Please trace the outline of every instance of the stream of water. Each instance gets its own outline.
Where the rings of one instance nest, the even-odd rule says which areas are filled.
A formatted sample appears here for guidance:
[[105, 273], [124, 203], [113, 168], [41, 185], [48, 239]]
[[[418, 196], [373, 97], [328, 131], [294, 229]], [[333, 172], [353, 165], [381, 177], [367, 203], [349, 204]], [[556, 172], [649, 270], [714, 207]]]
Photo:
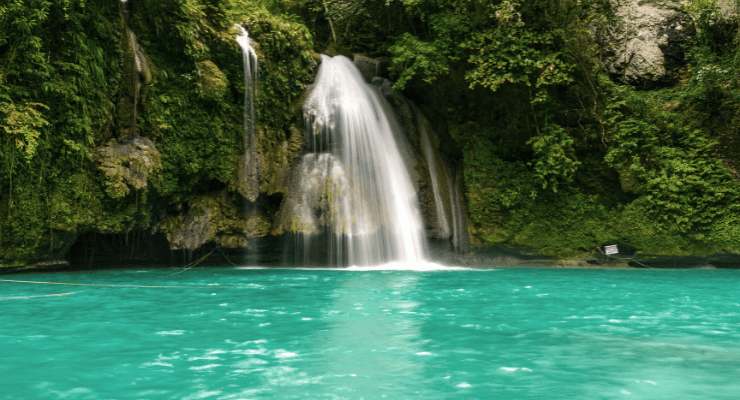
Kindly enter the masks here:
[[243, 113], [244, 125], [243, 141], [244, 153], [242, 157], [240, 171], [240, 191], [249, 201], [254, 202], [259, 195], [259, 174], [256, 135], [256, 113], [255, 109], [256, 91], [259, 69], [259, 61], [247, 30], [237, 24], [238, 33], [236, 40], [242, 51], [244, 83], [244, 109]]

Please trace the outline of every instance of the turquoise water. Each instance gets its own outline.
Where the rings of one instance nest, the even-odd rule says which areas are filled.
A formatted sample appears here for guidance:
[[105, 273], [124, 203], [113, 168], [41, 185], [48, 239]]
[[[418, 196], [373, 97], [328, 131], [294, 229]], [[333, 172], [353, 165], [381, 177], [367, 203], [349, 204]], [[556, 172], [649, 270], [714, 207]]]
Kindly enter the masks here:
[[[531, 269], [441, 272], [370, 272], [275, 270], [195, 269], [175, 275], [176, 270], [136, 270], [0, 276], [5, 279], [87, 283], [111, 287], [51, 285], [0, 282], [0, 399], [377, 399], [460, 399], [740, 399], [740, 271], [604, 270], [563, 270]], [[125, 285], [165, 286], [142, 288]]]

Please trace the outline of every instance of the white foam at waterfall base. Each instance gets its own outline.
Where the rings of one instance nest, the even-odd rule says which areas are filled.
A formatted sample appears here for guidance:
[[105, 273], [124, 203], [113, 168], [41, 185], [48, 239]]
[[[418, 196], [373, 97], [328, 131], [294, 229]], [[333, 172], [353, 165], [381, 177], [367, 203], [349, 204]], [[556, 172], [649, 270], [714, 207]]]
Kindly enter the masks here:
[[360, 266], [350, 266], [342, 270], [348, 271], [358, 271], [362, 272], [367, 271], [411, 271], [422, 272], [445, 271], [458, 271], [477, 270], [471, 268], [456, 266], [451, 266], [430, 262], [424, 262], [412, 265], [401, 262], [392, 262], [378, 265]]
[[[303, 222], [310, 228], [297, 232], [309, 240], [315, 231], [314, 224], [318, 223], [330, 236], [330, 265], [349, 265], [363, 268], [375, 265], [396, 265], [398, 269], [409, 269], [427, 264], [422, 222], [416, 192], [396, 141], [397, 133], [393, 131], [393, 118], [376, 89], [366, 83], [356, 66], [347, 58], [322, 56], [322, 62], [313, 88], [303, 108], [308, 128], [309, 151], [297, 172], [296, 181], [304, 183], [297, 185], [295, 198], [283, 204], [290, 226], [301, 226]], [[315, 168], [327, 169], [326, 173], [316, 173]], [[304, 182], [315, 180], [318, 184]]]
[[287, 270], [310, 271], [332, 271], [355, 272], [370, 272], [393, 271], [420, 272], [469, 271], [476, 271], [483, 272], [498, 271], [498, 269], [490, 268], [474, 268], [468, 267], [447, 265], [430, 262], [424, 262], [413, 265], [401, 262], [391, 262], [387, 263], [374, 265], [354, 265], [343, 267], [279, 267], [257, 266], [245, 266], [235, 267], [239, 270]]

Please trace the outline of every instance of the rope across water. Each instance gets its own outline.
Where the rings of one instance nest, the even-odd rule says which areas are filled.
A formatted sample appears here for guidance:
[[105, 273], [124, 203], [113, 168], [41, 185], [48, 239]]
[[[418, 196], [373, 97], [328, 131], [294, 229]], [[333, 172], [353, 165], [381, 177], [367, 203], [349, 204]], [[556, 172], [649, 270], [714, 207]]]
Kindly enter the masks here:
[[158, 289], [172, 289], [195, 288], [199, 288], [203, 289], [208, 288], [214, 288], [214, 286], [179, 285], [144, 285], [122, 284], [103, 284], [87, 283], [65, 282], [43, 281], [21, 280], [16, 280], [0, 279], [0, 283], [34, 284], [45, 285], [79, 286], [84, 287], [94, 287], [117, 288], [135, 288]]
[[[221, 285], [216, 286], [190, 285], [145, 285], [123, 284], [105, 284], [89, 283], [67, 282], [45, 281], [22, 280], [0, 279], [0, 283], [30, 284], [45, 285], [54, 285], [69, 286], [88, 287], [111, 288], [132, 288], [155, 289], [212, 289], [215, 287], [225, 287]], [[220, 248], [214, 248], [208, 253], [196, 260], [186, 265], [179, 271], [169, 274], [169, 276], [182, 274], [198, 266], [209, 257], [210, 257], [217, 249], [232, 266], [237, 266], [226, 255]], [[68, 295], [69, 294], [57, 294], [38, 296], [22, 296], [26, 298], [39, 297], [46, 297]], [[229, 286], [228, 287], [236, 288], [239, 286]]]

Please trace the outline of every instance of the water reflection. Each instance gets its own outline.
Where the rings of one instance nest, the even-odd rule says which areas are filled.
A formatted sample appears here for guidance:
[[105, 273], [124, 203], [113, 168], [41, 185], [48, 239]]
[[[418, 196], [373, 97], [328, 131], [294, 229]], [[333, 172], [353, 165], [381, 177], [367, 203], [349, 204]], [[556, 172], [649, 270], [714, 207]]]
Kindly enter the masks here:
[[399, 388], [404, 388], [408, 396], [416, 392], [414, 384], [423, 381], [425, 352], [420, 341], [419, 321], [414, 316], [419, 305], [414, 299], [414, 291], [419, 279], [419, 275], [400, 275], [391, 273], [345, 274], [343, 281], [332, 292], [333, 303], [324, 312], [332, 316], [326, 330], [317, 332], [310, 342], [319, 345], [324, 353], [321, 359], [321, 369], [325, 371], [324, 383], [330, 388], [344, 387], [343, 391], [334, 393], [346, 396], [374, 393], [381, 397], [384, 392], [398, 394]]

